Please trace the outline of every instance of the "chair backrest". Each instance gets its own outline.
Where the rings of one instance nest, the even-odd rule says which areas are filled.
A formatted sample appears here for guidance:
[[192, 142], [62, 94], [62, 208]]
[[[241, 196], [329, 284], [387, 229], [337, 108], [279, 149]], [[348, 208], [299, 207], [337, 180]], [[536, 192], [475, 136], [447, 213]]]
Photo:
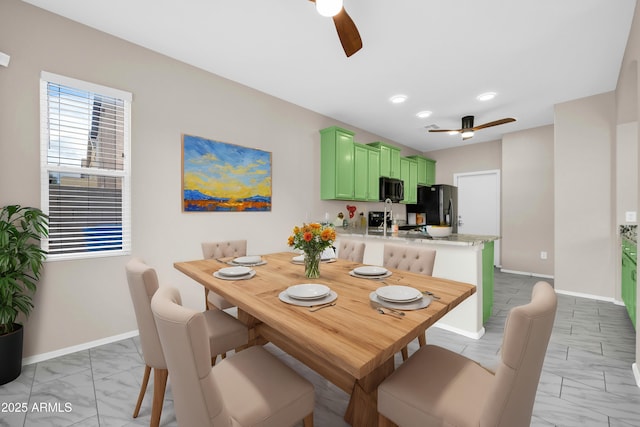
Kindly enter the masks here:
[[234, 240], [232, 241], [208, 242], [203, 242], [201, 245], [204, 259], [246, 256], [247, 252], [247, 240]]
[[176, 288], [164, 286], [158, 290], [153, 298], [151, 305], [164, 351], [170, 375], [174, 406], [178, 423], [185, 426], [196, 426], [231, 425], [226, 409], [224, 408], [221, 391], [213, 380], [209, 339], [206, 321], [202, 313], [183, 307], [179, 292]]
[[137, 321], [143, 356], [145, 364], [153, 368], [166, 369], [166, 364], [157, 330], [150, 304], [153, 296], [159, 287], [157, 274], [155, 270], [145, 264], [139, 258], [134, 258], [129, 261], [125, 267], [129, 289]]
[[383, 266], [387, 268], [391, 268], [423, 274], [431, 276], [433, 271], [436, 254], [436, 250], [415, 245], [384, 244]]
[[534, 285], [531, 303], [513, 308], [508, 315], [504, 331], [501, 361], [496, 371], [494, 385], [486, 392], [490, 397], [482, 413], [480, 426], [529, 426], [538, 384], [556, 313], [557, 297], [553, 288], [549, 283], [541, 281]]
[[365, 247], [365, 243], [346, 239], [342, 239], [338, 242], [337, 255], [338, 258], [347, 260], [358, 263], [362, 263], [363, 262]]

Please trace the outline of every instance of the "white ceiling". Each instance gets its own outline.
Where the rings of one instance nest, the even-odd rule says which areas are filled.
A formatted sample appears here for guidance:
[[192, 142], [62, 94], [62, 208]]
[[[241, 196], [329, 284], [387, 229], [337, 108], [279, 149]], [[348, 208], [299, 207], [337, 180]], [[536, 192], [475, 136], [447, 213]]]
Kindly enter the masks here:
[[[301, 0], [24, 0], [32, 4], [298, 105], [421, 151], [428, 151], [462, 145], [460, 136], [429, 133], [423, 128], [431, 123], [443, 128], [459, 128], [462, 115], [475, 115], [475, 125], [507, 117], [515, 117], [517, 122], [482, 130], [465, 144], [499, 139], [505, 133], [553, 123], [553, 105], [615, 89], [637, 0], [538, 0], [534, 1], [500, 0], [344, 0], [345, 8], [358, 27], [365, 47], [350, 58], [345, 57], [332, 21], [317, 14], [313, 2]], [[391, 105], [388, 97], [402, 92], [410, 98], [403, 105]], [[499, 94], [494, 100], [482, 103], [474, 98], [484, 91], [494, 91]], [[421, 110], [432, 110], [433, 116], [419, 120], [414, 114]]]

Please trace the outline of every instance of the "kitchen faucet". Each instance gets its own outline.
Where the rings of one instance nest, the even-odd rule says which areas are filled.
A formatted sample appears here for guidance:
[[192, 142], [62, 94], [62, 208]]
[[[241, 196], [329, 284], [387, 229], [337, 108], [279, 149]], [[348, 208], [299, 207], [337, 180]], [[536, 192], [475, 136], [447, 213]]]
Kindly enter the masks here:
[[383, 237], [387, 237], [387, 205], [389, 205], [389, 215], [392, 219], [393, 218], [392, 209], [392, 200], [388, 198], [384, 201], [384, 205], [383, 226]]

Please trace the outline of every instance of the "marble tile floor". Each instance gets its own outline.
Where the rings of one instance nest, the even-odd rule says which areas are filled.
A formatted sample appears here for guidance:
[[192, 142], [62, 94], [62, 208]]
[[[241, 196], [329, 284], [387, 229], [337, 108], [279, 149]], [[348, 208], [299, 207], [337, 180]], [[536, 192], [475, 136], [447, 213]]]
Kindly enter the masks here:
[[[624, 308], [610, 303], [563, 295], [559, 295], [559, 305], [553, 332], [547, 353], [533, 411], [532, 426], [590, 427], [595, 426], [617, 427], [640, 426], [640, 390], [635, 383], [631, 369], [635, 351], [635, 333]], [[0, 387], [0, 427], [65, 426], [89, 427], [100, 426], [149, 426], [152, 388], [150, 384], [138, 419], [131, 418], [143, 372], [143, 366], [138, 338], [132, 338], [23, 367], [22, 376], [13, 382]], [[437, 328], [431, 328], [427, 334], [428, 342], [449, 348], [488, 366], [495, 365], [503, 331], [504, 323], [509, 308], [529, 302], [531, 289], [537, 278], [496, 272], [494, 314], [486, 324], [486, 333], [481, 340], [474, 340]], [[347, 426], [342, 417], [347, 405], [348, 395], [272, 345], [267, 345], [272, 352], [314, 383], [316, 392], [315, 427], [336, 427]], [[177, 426], [169, 384], [165, 399], [161, 426]], [[408, 347], [411, 353], [418, 348], [416, 340]], [[401, 363], [398, 355], [395, 363]]]

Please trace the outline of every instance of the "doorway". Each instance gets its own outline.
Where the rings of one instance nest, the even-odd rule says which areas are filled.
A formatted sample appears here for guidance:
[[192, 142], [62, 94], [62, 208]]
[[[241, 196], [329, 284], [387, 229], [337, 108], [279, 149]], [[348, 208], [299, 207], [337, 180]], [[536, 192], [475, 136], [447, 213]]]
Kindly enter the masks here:
[[[489, 235], [500, 236], [500, 197], [501, 191], [500, 170], [483, 171], [454, 174], [454, 185], [458, 187], [458, 232], [462, 234]], [[501, 263], [500, 254], [500, 240], [496, 240], [494, 246], [494, 265], [499, 267]]]

